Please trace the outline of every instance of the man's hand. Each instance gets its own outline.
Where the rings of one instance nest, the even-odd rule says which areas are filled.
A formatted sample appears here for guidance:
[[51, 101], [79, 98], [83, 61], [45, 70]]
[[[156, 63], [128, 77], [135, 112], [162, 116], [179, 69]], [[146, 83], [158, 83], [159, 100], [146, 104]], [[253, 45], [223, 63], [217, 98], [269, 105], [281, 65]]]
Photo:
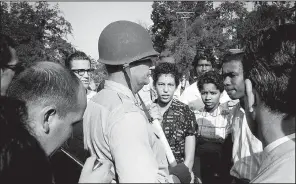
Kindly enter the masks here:
[[163, 118], [163, 117], [160, 112], [158, 105], [156, 103], [152, 103], [149, 108], [149, 112], [151, 117], [154, 119], [160, 120], [158, 121], [161, 122], [162, 122]]
[[92, 156], [87, 159], [85, 163], [80, 176], [79, 183], [111, 183], [112, 180], [114, 176], [110, 170], [112, 165], [110, 161], [106, 160], [101, 160], [99, 161], [103, 164], [101, 166], [95, 169], [94, 170], [95, 165], [96, 157]]

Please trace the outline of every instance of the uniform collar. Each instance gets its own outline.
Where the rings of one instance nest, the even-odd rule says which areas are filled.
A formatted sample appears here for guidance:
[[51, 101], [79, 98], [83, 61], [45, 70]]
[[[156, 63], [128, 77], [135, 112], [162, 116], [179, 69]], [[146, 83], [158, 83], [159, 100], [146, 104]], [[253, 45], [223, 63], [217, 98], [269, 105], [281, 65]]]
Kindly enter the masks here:
[[109, 89], [117, 92], [118, 93], [122, 94], [126, 96], [131, 99], [136, 103], [138, 102], [136, 98], [134, 96], [131, 90], [127, 87], [121, 84], [110, 80], [106, 80], [104, 86], [105, 89]]

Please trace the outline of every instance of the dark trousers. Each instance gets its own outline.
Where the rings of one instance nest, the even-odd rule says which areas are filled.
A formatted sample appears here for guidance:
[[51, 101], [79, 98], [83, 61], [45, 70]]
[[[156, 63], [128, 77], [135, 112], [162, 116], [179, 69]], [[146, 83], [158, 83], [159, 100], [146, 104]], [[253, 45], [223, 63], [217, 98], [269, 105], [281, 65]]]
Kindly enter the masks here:
[[230, 170], [233, 164], [232, 161], [232, 147], [233, 145], [231, 135], [228, 135], [225, 140], [223, 144], [217, 145], [209, 143], [202, 143], [205, 145], [199, 145], [197, 141], [197, 147], [195, 156], [195, 160], [194, 164], [193, 169], [194, 174], [200, 178], [204, 184], [211, 183], [209, 184], [216, 183], [230, 184], [235, 180], [230, 174]]

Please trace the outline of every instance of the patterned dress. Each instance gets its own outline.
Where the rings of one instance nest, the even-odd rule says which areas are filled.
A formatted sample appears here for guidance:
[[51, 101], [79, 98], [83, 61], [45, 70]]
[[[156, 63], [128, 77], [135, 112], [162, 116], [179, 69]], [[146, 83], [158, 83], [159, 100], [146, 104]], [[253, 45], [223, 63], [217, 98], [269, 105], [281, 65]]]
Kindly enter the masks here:
[[188, 136], [195, 136], [197, 129], [197, 125], [194, 113], [190, 110], [188, 106], [181, 102], [175, 99], [174, 98], [170, 106], [164, 114], [163, 116], [162, 127], [163, 129], [169, 144], [175, 157], [177, 163], [181, 163], [184, 162], [185, 156], [185, 138]]

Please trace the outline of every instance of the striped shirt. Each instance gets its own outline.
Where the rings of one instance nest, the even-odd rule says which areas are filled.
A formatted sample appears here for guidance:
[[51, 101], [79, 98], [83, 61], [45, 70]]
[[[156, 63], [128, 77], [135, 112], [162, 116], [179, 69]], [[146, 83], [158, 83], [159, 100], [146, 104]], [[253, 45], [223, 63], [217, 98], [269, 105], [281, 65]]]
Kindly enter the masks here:
[[252, 180], [256, 175], [260, 165], [260, 156], [263, 151], [262, 142], [256, 138], [252, 133], [249, 127], [245, 115], [245, 111], [241, 107], [239, 103], [233, 108], [232, 127], [232, 131], [233, 147], [232, 156], [234, 165], [231, 169], [230, 174], [235, 177], [241, 179], [245, 179]]

